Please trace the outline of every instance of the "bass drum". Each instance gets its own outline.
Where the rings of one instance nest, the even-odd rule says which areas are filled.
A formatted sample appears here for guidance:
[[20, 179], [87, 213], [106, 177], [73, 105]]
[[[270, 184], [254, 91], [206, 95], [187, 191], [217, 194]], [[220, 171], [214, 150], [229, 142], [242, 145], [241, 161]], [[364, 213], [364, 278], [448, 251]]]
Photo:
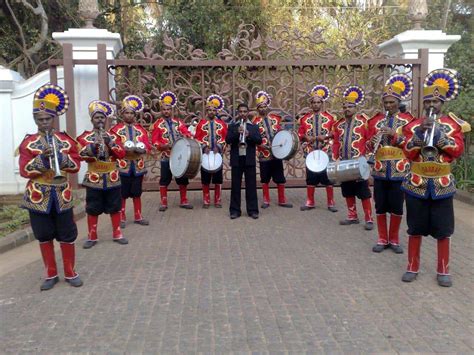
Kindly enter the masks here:
[[340, 183], [349, 181], [368, 180], [370, 176], [370, 167], [365, 157], [360, 157], [355, 159], [340, 161], [330, 162], [327, 167], [327, 171], [328, 179], [336, 183]]
[[219, 153], [215, 153], [211, 151], [207, 154], [203, 154], [202, 157], [202, 161], [201, 166], [203, 170], [209, 173], [214, 173], [218, 171], [222, 168], [223, 163], [223, 159], [221, 154]]
[[176, 141], [171, 150], [170, 161], [170, 169], [174, 177], [178, 178], [185, 177], [192, 179], [197, 175], [200, 169], [202, 156], [201, 153], [201, 148], [198, 142], [194, 140], [186, 138], [181, 138]]
[[293, 131], [281, 130], [274, 137], [272, 141], [271, 151], [273, 156], [278, 159], [285, 160], [289, 160], [293, 158], [296, 154], [298, 150], [299, 144], [298, 134]]
[[321, 150], [312, 150], [307, 156], [305, 161], [306, 165], [306, 166], [310, 171], [315, 173], [319, 173], [323, 171], [327, 168], [329, 161], [329, 159], [328, 154]]

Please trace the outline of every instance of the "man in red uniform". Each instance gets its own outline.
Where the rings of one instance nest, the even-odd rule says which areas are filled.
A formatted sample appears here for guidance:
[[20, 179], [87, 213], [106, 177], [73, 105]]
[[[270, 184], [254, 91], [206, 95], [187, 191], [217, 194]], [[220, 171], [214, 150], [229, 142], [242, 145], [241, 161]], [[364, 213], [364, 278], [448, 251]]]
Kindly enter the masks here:
[[[219, 153], [223, 156], [225, 149], [225, 140], [227, 133], [227, 126], [225, 122], [216, 117], [217, 112], [224, 109], [224, 101], [219, 95], [210, 95], [206, 101], [206, 109], [207, 117], [200, 120], [197, 125], [194, 137], [202, 146], [204, 154], [209, 154], [211, 151], [215, 154]], [[210, 204], [210, 182], [214, 183], [215, 188], [214, 203], [215, 207], [222, 208], [221, 197], [221, 188], [223, 180], [223, 172], [222, 167], [215, 172], [210, 173], [201, 167], [201, 178], [203, 193], [203, 208], [209, 208]]]
[[[173, 117], [173, 109], [177, 103], [177, 97], [172, 91], [165, 91], [160, 97], [161, 117], [151, 126], [152, 136], [152, 143], [161, 153], [161, 165], [160, 190], [161, 202], [159, 210], [163, 212], [168, 208], [167, 195], [167, 190], [172, 178], [169, 161], [172, 147], [176, 140], [183, 136], [190, 139], [191, 135], [183, 121], [176, 117]], [[179, 187], [180, 195], [180, 207], [186, 209], [191, 209], [194, 207], [188, 202], [187, 195], [187, 186], [189, 183], [189, 179], [185, 177], [175, 179]]]
[[[298, 135], [302, 144], [304, 154], [305, 158], [312, 150], [321, 150], [331, 155], [329, 141], [332, 137], [332, 132], [335, 121], [335, 117], [326, 111], [321, 112], [323, 104], [330, 97], [330, 91], [325, 85], [317, 85], [310, 91], [310, 104], [312, 111], [304, 115], [300, 120]], [[315, 208], [315, 204], [314, 195], [316, 186], [320, 183], [326, 187], [327, 199], [327, 209], [332, 212], [338, 212], [335, 206], [333, 185], [328, 179], [326, 170], [319, 173], [313, 172], [306, 168], [307, 199], [306, 204], [300, 207], [301, 212]]]
[[416, 279], [420, 264], [420, 253], [422, 237], [430, 235], [437, 240], [438, 263], [437, 268], [437, 280], [439, 285], [445, 287], [453, 286], [449, 271], [450, 236], [454, 233], [454, 219], [453, 196], [456, 191], [454, 177], [451, 173], [450, 163], [461, 156], [464, 149], [463, 133], [470, 131], [470, 125], [458, 118], [453, 114], [443, 115], [441, 111], [445, 101], [452, 100], [458, 95], [459, 85], [456, 72], [446, 69], [438, 69], [429, 73], [425, 81], [423, 104], [426, 116], [414, 120], [403, 128], [403, 132], [406, 138], [405, 153], [411, 163], [409, 172], [403, 181], [402, 188], [406, 195], [408, 234], [408, 263], [407, 270], [401, 280], [405, 282], [411, 282]]
[[75, 270], [75, 242], [78, 233], [73, 214], [73, 204], [72, 191], [67, 179], [67, 173], [76, 173], [80, 167], [80, 161], [77, 151], [77, 142], [64, 132], [59, 132], [53, 129], [54, 120], [68, 109], [68, 97], [63, 89], [54, 85], [46, 85], [37, 90], [33, 104], [33, 114], [35, 122], [38, 127], [38, 133], [26, 135], [19, 148], [20, 154], [19, 164], [20, 175], [28, 180], [23, 200], [22, 207], [29, 211], [30, 222], [35, 238], [38, 240], [45, 268], [45, 279], [41, 286], [41, 291], [51, 289], [59, 281], [54, 250], [54, 238], [60, 243], [63, 262], [65, 279], [71, 286], [80, 287], [83, 283]]
[[[404, 154], [402, 148], [405, 139], [401, 134], [402, 127], [410, 122], [413, 118], [410, 113], [399, 113], [400, 101], [408, 99], [411, 94], [413, 86], [411, 79], [406, 74], [397, 74], [388, 79], [382, 97], [385, 113], [378, 113], [368, 121], [368, 136], [370, 140], [368, 144], [373, 160], [374, 195], [378, 234], [378, 240], [372, 251], [378, 253], [389, 247], [397, 254], [402, 254], [403, 250], [399, 243], [399, 229], [403, 214], [404, 194], [401, 190], [401, 183], [409, 168], [409, 163]], [[387, 226], [387, 212], [390, 216], [390, 227]]]
[[259, 91], [256, 96], [256, 99], [258, 115], [253, 118], [253, 124], [257, 125], [262, 138], [262, 144], [257, 147], [257, 152], [260, 168], [260, 173], [263, 195], [263, 203], [261, 207], [265, 209], [270, 206], [270, 195], [269, 184], [271, 179], [277, 184], [278, 192], [278, 206], [292, 208], [292, 204], [288, 203], [285, 196], [285, 187], [286, 179], [284, 175], [283, 161], [274, 157], [271, 152], [271, 146], [273, 138], [277, 132], [281, 130], [281, 117], [272, 113], [268, 113], [271, 100], [270, 95], [264, 91]]
[[[334, 144], [333, 149], [334, 159], [349, 160], [364, 156], [366, 152], [367, 122], [367, 116], [364, 114], [356, 114], [358, 105], [362, 103], [364, 99], [364, 91], [359, 86], [352, 86], [347, 88], [343, 94], [344, 98], [343, 109], [344, 117], [334, 124]], [[359, 221], [356, 208], [356, 197], [361, 199], [365, 217], [365, 230], [373, 230], [373, 222], [371, 202], [371, 194], [367, 180], [358, 180], [356, 181], [341, 182], [341, 188], [342, 194], [346, 201], [348, 211], [346, 220], [339, 221], [341, 225], [359, 224]]]
[[128, 244], [128, 240], [123, 237], [120, 225], [121, 197], [121, 183], [116, 164], [117, 159], [124, 159], [125, 151], [122, 145], [120, 137], [111, 131], [105, 131], [107, 118], [114, 114], [113, 107], [106, 102], [97, 100], [89, 103], [89, 109], [93, 130], [84, 132], [77, 138], [79, 145], [79, 153], [82, 159], [88, 163], [88, 169], [81, 184], [86, 188], [86, 208], [88, 227], [88, 239], [83, 245], [84, 250], [91, 248], [98, 243], [97, 227], [99, 215], [103, 213], [110, 214], [113, 231], [113, 241], [121, 245]]
[[136, 123], [136, 115], [143, 110], [144, 105], [142, 100], [138, 96], [130, 95], [123, 99], [122, 104], [121, 115], [123, 122], [115, 125], [111, 130], [120, 137], [126, 153], [124, 159], [118, 159], [118, 164], [121, 182], [122, 207], [121, 212], [121, 228], [125, 228], [126, 224], [126, 215], [125, 211], [126, 203], [126, 199], [130, 197], [133, 199], [134, 213], [134, 223], [141, 225], [149, 225], [149, 221], [143, 218], [141, 199], [143, 179], [146, 172], [144, 155], [149, 152], [151, 148], [148, 137], [148, 132], [140, 124]]

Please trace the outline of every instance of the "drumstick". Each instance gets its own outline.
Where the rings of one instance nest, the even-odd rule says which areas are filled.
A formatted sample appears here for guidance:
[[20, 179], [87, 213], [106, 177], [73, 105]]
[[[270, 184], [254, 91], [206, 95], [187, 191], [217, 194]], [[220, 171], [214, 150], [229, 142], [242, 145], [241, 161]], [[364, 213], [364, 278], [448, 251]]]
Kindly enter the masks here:
[[277, 145], [273, 145], [271, 146], [272, 148], [275, 147], [281, 147], [286, 144], [287, 140], [286, 140], [282, 143]]

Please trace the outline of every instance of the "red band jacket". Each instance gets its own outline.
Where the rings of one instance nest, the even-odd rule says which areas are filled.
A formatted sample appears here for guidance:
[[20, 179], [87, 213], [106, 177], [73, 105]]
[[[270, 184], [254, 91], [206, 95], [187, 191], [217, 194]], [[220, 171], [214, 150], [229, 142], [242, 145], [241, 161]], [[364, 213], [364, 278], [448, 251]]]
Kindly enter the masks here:
[[[67, 181], [58, 183], [53, 179], [55, 174], [50, 165], [50, 159], [43, 156], [42, 152], [53, 145], [51, 139], [55, 140], [58, 162], [62, 175], [66, 175], [66, 173], [76, 173], [80, 167], [80, 159], [77, 150], [77, 142], [65, 133], [59, 132], [54, 132], [50, 137], [50, 142], [47, 143], [45, 134], [41, 132], [34, 134], [25, 136], [19, 148], [20, 156], [19, 161], [20, 175], [25, 178], [29, 179], [26, 186], [22, 207], [34, 212], [49, 214], [54, 203], [57, 212], [61, 213], [72, 208], [72, 193], [70, 185]], [[51, 157], [51, 163], [54, 163]]]
[[152, 135], [152, 143], [161, 153], [161, 160], [169, 160], [171, 148], [166, 148], [167, 145], [173, 145], [175, 141], [182, 137], [191, 138], [191, 135], [187, 127], [183, 121], [175, 117], [174, 117], [169, 120], [163, 118], [159, 118], [151, 127]]
[[273, 139], [277, 132], [281, 130], [281, 122], [282, 118], [275, 114], [270, 113], [266, 117], [256, 116], [253, 119], [253, 124], [257, 125], [257, 126], [262, 138], [262, 144], [257, 147], [257, 155], [260, 161], [274, 159], [274, 158], [271, 152], [271, 143]]
[[206, 119], [201, 119], [197, 125], [194, 137], [201, 145], [201, 146], [210, 148], [212, 151], [216, 146], [221, 154], [225, 151], [225, 140], [227, 133], [227, 124], [223, 121], [216, 118], [212, 120]]
[[[144, 143], [146, 153], [150, 152], [151, 147], [148, 136], [147, 130], [137, 123], [129, 124], [123, 123], [119, 123], [111, 128], [111, 131], [118, 135], [121, 139], [122, 144], [128, 141], [132, 141], [134, 143]], [[126, 152], [124, 159], [118, 159], [117, 161], [120, 175], [129, 176], [141, 176], [147, 173], [145, 166], [145, 154], [130, 153]]]
[[373, 152], [374, 147], [370, 140], [379, 133], [380, 129], [385, 126], [393, 129], [398, 132], [392, 137], [383, 134], [375, 156], [375, 163], [372, 170], [372, 174], [375, 179], [389, 180], [396, 181], [401, 181], [407, 173], [409, 168], [409, 162], [404, 155], [402, 150], [405, 140], [402, 134], [402, 127], [410, 122], [415, 118], [409, 113], [398, 113], [388, 116], [386, 121], [384, 113], [379, 113], [368, 120], [368, 132], [367, 143], [369, 152]]
[[334, 124], [336, 120], [334, 116], [327, 112], [321, 112], [316, 114], [313, 112], [309, 112], [300, 118], [300, 123], [298, 131], [298, 135], [300, 140], [303, 144], [303, 152], [305, 156], [315, 149], [321, 149], [327, 153], [330, 149], [329, 141], [322, 143], [317, 141], [313, 144], [306, 143], [306, 136], [315, 137], [321, 135], [327, 135], [332, 134]]
[[366, 152], [367, 130], [367, 116], [357, 114], [348, 122], [343, 118], [341, 119], [334, 124], [333, 135], [334, 133], [333, 155], [333, 159], [348, 160], [360, 157], [361, 156], [365, 156]]
[[125, 158], [125, 151], [122, 145], [121, 138], [110, 130], [105, 133], [110, 140], [110, 148], [105, 144], [100, 144], [97, 150], [96, 143], [102, 143], [95, 131], [84, 131], [77, 139], [79, 146], [79, 152], [81, 159], [88, 163], [88, 170], [85, 175], [82, 185], [90, 188], [103, 190], [120, 187], [121, 184], [117, 167], [117, 160]]
[[433, 144], [437, 151], [433, 157], [425, 157], [422, 153], [422, 148], [424, 145], [424, 132], [421, 128], [424, 118], [414, 120], [403, 128], [403, 133], [406, 138], [406, 143], [404, 147], [404, 151], [411, 164], [409, 172], [403, 181], [402, 188], [405, 192], [413, 196], [424, 199], [441, 199], [451, 197], [456, 192], [454, 176], [451, 173], [450, 164], [456, 159], [460, 157], [464, 149], [463, 132], [468, 132], [470, 128], [469, 124], [457, 118], [454, 114], [451, 113], [447, 116], [441, 116], [437, 121], [438, 123], [433, 140]]

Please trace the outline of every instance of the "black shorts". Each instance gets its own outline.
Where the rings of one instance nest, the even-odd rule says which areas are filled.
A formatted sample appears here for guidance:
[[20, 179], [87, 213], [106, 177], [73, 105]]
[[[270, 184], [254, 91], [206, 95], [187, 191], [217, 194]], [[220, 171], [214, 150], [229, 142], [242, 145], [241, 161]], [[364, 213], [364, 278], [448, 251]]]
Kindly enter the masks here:
[[360, 180], [362, 181], [353, 181], [345, 182], [341, 183], [341, 190], [343, 197], [351, 197], [355, 196], [362, 200], [367, 199], [371, 197], [371, 193], [369, 188], [368, 181], [364, 180]]
[[[160, 186], [168, 186], [171, 182], [173, 177], [171, 172], [170, 167], [169, 161], [165, 160], [162, 160], [160, 164], [161, 167], [160, 172], [161, 176], [160, 177], [160, 183], [159, 181]], [[175, 180], [178, 185], [188, 185], [189, 183], [189, 179], [184, 177], [180, 177], [182, 178], [176, 178]]]
[[139, 197], [141, 196], [142, 192], [143, 175], [141, 176], [137, 176], [129, 175], [131, 176], [121, 175], [121, 195], [123, 199]]
[[60, 242], [72, 243], [76, 240], [78, 233], [77, 227], [75, 222], [72, 208], [59, 214], [53, 204], [50, 213], [46, 214], [29, 211], [30, 221], [35, 238], [40, 242], [47, 242], [55, 239]]
[[111, 189], [104, 190], [94, 189], [87, 187], [86, 190], [86, 214], [97, 216], [103, 213], [110, 214], [118, 213], [121, 209], [121, 191], [120, 187]]
[[403, 211], [404, 193], [401, 189], [402, 181], [394, 181], [378, 179], [374, 179], [374, 194], [375, 206], [376, 214], [380, 214], [391, 213], [398, 215], [403, 215]]
[[306, 184], [312, 186], [316, 186], [319, 184], [326, 186], [332, 185], [332, 184], [329, 180], [327, 175], [327, 171], [325, 169], [323, 172], [317, 173], [313, 172], [306, 168]]
[[203, 185], [208, 185], [212, 183], [215, 184], [222, 184], [223, 182], [223, 170], [221, 169], [216, 172], [212, 173], [207, 172], [201, 168], [201, 181]]
[[282, 184], [286, 183], [286, 179], [284, 174], [283, 161], [278, 159], [272, 159], [270, 160], [260, 161], [260, 173], [261, 183], [269, 183], [271, 179], [277, 184]]
[[454, 218], [453, 197], [435, 200], [431, 199], [422, 199], [406, 194], [406, 199], [407, 219], [408, 229], [407, 233], [410, 235], [419, 235], [426, 236], [430, 235], [436, 239], [443, 239], [451, 236], [454, 232], [455, 223]]

